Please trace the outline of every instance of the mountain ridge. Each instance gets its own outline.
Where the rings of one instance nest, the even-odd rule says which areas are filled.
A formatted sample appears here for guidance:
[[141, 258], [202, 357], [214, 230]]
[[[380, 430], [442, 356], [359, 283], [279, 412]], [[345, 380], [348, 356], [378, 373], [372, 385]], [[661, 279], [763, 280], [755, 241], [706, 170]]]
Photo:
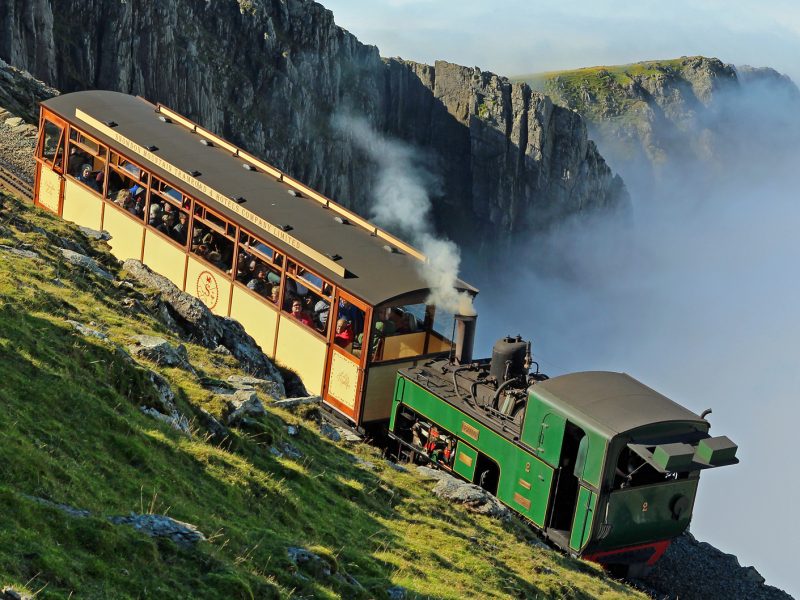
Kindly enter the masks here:
[[58, 4], [58, 20], [48, 0], [35, 0], [29, 3], [11, 3], [0, 15], [0, 57], [65, 92], [88, 88], [102, 88], [142, 95], [151, 101], [160, 101], [245, 148], [349, 208], [369, 216], [376, 184], [374, 160], [331, 126], [331, 118], [341, 112], [362, 116], [377, 134], [412, 144], [415, 151], [432, 156], [425, 166], [442, 185], [432, 189], [432, 217], [439, 231], [458, 242], [468, 243], [494, 236], [501, 240], [548, 227], [565, 216], [584, 210], [627, 205], [628, 197], [622, 181], [613, 174], [587, 135], [582, 119], [526, 88], [490, 73], [441, 62], [432, 66], [380, 57], [377, 48], [363, 44], [335, 24], [332, 12], [309, 0], [248, 0], [198, 4], [184, 0], [157, 8], [110, 0], [66, 1]]

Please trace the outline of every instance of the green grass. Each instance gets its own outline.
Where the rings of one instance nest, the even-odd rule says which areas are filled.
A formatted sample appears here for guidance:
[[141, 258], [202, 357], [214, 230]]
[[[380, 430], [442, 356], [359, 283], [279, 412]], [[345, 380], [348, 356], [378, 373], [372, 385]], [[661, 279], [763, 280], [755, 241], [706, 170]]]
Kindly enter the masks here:
[[[235, 433], [226, 448], [207, 443], [205, 432], [197, 428], [191, 439], [139, 413], [152, 394], [142, 370], [122, 359], [114, 345], [124, 346], [133, 334], [154, 334], [180, 341], [147, 313], [133, 314], [121, 304], [128, 292], [64, 262], [43, 233], [26, 230], [26, 222], [89, 246], [73, 227], [0, 194], [0, 244], [28, 247], [41, 254], [42, 260], [19, 258], [0, 249], [0, 401], [3, 423], [0, 433], [0, 584], [39, 593], [37, 598], [221, 598], [385, 598], [388, 587], [402, 585], [421, 598], [626, 598], [638, 595], [590, 564], [530, 545], [531, 533], [525, 528], [474, 515], [432, 497], [430, 482], [389, 468], [373, 447], [360, 445], [350, 449], [319, 437], [314, 423], [280, 410], [269, 410], [258, 434]], [[164, 513], [197, 526], [209, 538], [190, 550], [137, 533], [131, 527], [110, 525], [104, 517], [132, 512]], [[197, 405], [219, 415], [223, 404], [185, 370], [159, 369], [177, 393], [179, 409], [189, 416]], [[237, 372], [235, 360], [187, 343], [191, 362], [202, 376], [222, 379]], [[327, 559], [334, 571], [330, 577], [299, 571], [287, 558], [288, 546], [305, 546]], [[76, 518], [28, 498], [34, 496], [92, 511], [91, 518]], [[71, 318], [107, 332], [110, 342], [84, 338], [64, 321]], [[290, 440], [304, 455], [296, 461], [271, 455], [269, 445]], [[114, 261], [99, 242], [91, 252], [106, 268], [119, 273]], [[355, 455], [375, 463], [375, 472], [355, 464]], [[286, 436], [288, 422], [301, 428], [297, 438]], [[342, 574], [353, 576], [364, 588], [351, 584]], [[141, 303], [146, 309], [153, 301], [147, 292]]]
[[679, 76], [685, 63], [696, 57], [676, 59], [640, 62], [626, 65], [606, 66], [597, 66], [577, 69], [536, 73], [513, 77], [511, 81], [526, 82], [535, 90], [551, 96], [556, 103], [575, 109], [590, 121], [597, 123], [604, 121], [620, 125], [637, 125], [646, 106], [646, 102], [629, 96], [626, 89], [637, 79], [660, 76]]

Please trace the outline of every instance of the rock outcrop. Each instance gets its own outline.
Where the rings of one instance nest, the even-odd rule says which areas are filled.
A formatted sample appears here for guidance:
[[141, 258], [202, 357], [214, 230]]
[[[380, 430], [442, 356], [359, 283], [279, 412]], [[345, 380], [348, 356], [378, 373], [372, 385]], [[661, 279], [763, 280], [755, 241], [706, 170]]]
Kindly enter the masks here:
[[139, 282], [159, 292], [156, 303], [163, 303], [162, 307], [165, 311], [156, 311], [165, 315], [161, 318], [168, 321], [167, 325], [174, 327], [187, 339], [213, 350], [221, 346], [227, 349], [241, 364], [246, 371], [258, 378], [276, 382], [271, 392], [278, 397], [285, 396], [282, 376], [275, 366], [266, 358], [251, 336], [247, 334], [239, 323], [231, 319], [216, 316], [198, 299], [180, 290], [168, 279], [154, 272], [138, 260], [128, 259], [123, 264], [125, 272]]
[[519, 78], [550, 95], [559, 104], [577, 111], [587, 120], [590, 133], [607, 159], [622, 175], [635, 192], [646, 194], [654, 187], [667, 187], [671, 178], [677, 176], [684, 182], [688, 176], [700, 184], [711, 177], [724, 176], [734, 162], [749, 154], [757, 156], [774, 145], [775, 138], [791, 133], [797, 137], [798, 126], [785, 126], [800, 109], [800, 91], [789, 78], [769, 68], [736, 67], [716, 59], [696, 56], [664, 61], [651, 61], [620, 66], [594, 67]]
[[655, 597], [665, 600], [721, 600], [731, 598], [746, 598], [756, 600], [790, 600], [791, 596], [778, 588], [766, 584], [763, 576], [752, 566], [742, 567], [736, 556], [725, 553], [705, 542], [697, 541], [688, 531], [672, 543], [665, 554], [656, 564], [652, 572], [640, 582]]
[[[0, 58], [0, 106], [30, 124], [38, 124], [38, 103], [58, 94], [56, 90], [39, 81], [26, 71], [13, 67]], [[0, 16], [3, 10], [0, 6]]]
[[624, 202], [627, 197], [622, 181], [614, 176], [588, 137], [582, 119], [571, 111], [554, 105], [543, 95], [490, 73], [441, 62], [431, 66], [395, 59], [382, 60], [376, 48], [365, 45], [335, 24], [332, 13], [311, 0], [265, 0], [142, 4], [112, 0], [66, 0], [55, 4], [45, 0], [7, 3], [0, 11], [0, 56], [65, 92], [91, 88], [115, 89], [165, 103], [250, 150], [341, 203], [369, 215], [375, 168], [344, 135], [332, 130], [331, 119], [334, 114], [360, 115], [377, 131], [418, 145], [427, 166], [443, 184], [434, 201], [434, 217], [440, 230], [456, 240], [471, 240], [486, 232], [504, 237], [533, 228], [544, 228], [555, 219], [581, 210]]

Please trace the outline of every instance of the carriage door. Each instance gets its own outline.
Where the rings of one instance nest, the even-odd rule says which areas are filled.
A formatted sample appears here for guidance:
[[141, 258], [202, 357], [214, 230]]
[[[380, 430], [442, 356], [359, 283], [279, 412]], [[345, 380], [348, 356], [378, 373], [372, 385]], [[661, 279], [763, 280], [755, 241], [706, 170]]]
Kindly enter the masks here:
[[37, 157], [35, 191], [35, 204], [56, 214], [60, 215], [63, 192], [64, 153], [66, 126], [65, 122], [49, 114], [40, 121], [40, 133], [36, 153]]
[[325, 402], [358, 424], [361, 405], [361, 394], [364, 378], [364, 370], [368, 353], [364, 349], [368, 347], [369, 323], [372, 314], [369, 306], [342, 290], [338, 290], [334, 299], [334, 305], [329, 317], [333, 320], [329, 325], [330, 338], [327, 375], [325, 380], [324, 397]]

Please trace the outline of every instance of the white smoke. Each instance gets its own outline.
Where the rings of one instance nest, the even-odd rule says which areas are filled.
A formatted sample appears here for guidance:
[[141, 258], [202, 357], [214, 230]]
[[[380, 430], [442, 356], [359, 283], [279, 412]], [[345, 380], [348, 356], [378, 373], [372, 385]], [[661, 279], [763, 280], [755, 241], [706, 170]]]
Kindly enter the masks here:
[[375, 163], [377, 170], [370, 215], [378, 224], [391, 230], [408, 239], [426, 255], [427, 261], [420, 263], [420, 272], [431, 292], [428, 302], [450, 312], [466, 315], [475, 315], [470, 294], [456, 290], [461, 257], [459, 249], [452, 241], [438, 237], [432, 225], [432, 210], [431, 195], [438, 193], [442, 183], [419, 159], [418, 152], [414, 147], [400, 141], [387, 138], [374, 130], [365, 119], [351, 115], [339, 113], [333, 117], [332, 124], [335, 130], [346, 136]]

